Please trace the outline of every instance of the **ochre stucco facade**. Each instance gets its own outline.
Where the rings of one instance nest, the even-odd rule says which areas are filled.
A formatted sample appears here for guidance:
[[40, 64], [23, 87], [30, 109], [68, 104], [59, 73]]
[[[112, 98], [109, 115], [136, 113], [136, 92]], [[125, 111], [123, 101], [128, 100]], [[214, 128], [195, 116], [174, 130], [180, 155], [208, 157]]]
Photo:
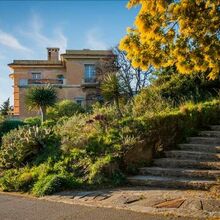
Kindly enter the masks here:
[[56, 88], [59, 100], [67, 99], [75, 101], [83, 105], [87, 105], [96, 100], [99, 96], [99, 82], [95, 75], [95, 70], [93, 70], [97, 63], [104, 59], [114, 56], [110, 50], [67, 50], [66, 53], [59, 55], [59, 48], [48, 48], [48, 60], [15, 60], [11, 63], [9, 65], [12, 71], [10, 76], [14, 82], [13, 86], [14, 94], [14, 116], [17, 117], [22, 118], [39, 115], [39, 112], [29, 112], [25, 105], [25, 94], [28, 88], [32, 86], [41, 86], [47, 84], [51, 84]]

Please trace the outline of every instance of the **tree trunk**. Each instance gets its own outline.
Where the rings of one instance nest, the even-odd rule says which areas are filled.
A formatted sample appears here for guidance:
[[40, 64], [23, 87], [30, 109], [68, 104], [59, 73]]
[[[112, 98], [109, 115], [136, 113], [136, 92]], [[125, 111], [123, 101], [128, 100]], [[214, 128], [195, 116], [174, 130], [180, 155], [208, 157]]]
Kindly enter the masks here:
[[46, 107], [40, 107], [41, 117], [42, 124], [46, 119]]

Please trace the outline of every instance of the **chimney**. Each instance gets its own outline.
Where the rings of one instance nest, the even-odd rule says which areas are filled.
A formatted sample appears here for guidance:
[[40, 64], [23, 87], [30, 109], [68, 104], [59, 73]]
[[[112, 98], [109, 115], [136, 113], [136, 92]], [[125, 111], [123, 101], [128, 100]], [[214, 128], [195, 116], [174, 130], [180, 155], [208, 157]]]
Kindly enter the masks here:
[[48, 54], [48, 61], [59, 61], [59, 48], [47, 48]]

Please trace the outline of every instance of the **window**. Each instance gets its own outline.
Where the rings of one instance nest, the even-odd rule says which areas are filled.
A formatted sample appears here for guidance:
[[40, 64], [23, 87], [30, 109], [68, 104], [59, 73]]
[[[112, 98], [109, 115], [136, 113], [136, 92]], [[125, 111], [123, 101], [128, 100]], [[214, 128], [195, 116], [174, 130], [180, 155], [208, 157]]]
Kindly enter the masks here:
[[93, 64], [85, 64], [85, 82], [90, 82], [95, 80], [95, 65]]
[[41, 73], [39, 72], [36, 72], [32, 73], [32, 79], [41, 79]]
[[48, 51], [48, 60], [51, 60], [51, 51]]
[[26, 79], [20, 79], [19, 81], [19, 85], [22, 86], [24, 86], [28, 85], [28, 80]]
[[78, 105], [82, 106], [84, 101], [84, 97], [77, 97], [76, 96], [75, 101]]
[[76, 103], [81, 106], [82, 106], [82, 100], [76, 100]]

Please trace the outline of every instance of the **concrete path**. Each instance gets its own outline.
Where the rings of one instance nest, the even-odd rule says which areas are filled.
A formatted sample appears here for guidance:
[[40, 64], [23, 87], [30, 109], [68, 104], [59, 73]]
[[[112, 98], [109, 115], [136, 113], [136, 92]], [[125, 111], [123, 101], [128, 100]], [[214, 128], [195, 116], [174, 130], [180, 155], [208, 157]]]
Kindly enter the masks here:
[[131, 188], [115, 189], [111, 190], [89, 191], [75, 191], [63, 192], [50, 196], [42, 197], [41, 200], [54, 201], [61, 202], [69, 204], [79, 204], [93, 207], [97, 207], [114, 208], [120, 210], [126, 210], [156, 215], [160, 215], [167, 216], [167, 215], [183, 217], [187, 217], [191, 219], [195, 218], [198, 219], [220, 219], [220, 199], [210, 193], [206, 191], [192, 190], [186, 190], [156, 189], [144, 187], [133, 187]]
[[11, 195], [11, 194], [0, 193], [0, 219], [3, 220], [178, 220], [186, 220], [192, 218], [177, 218], [170, 216], [169, 217], [158, 215], [154, 215], [143, 213], [139, 213], [126, 210], [119, 210], [108, 208], [104, 208], [92, 207], [77, 205], [66, 204], [58, 202], [45, 201], [37, 199], [20, 196]]

